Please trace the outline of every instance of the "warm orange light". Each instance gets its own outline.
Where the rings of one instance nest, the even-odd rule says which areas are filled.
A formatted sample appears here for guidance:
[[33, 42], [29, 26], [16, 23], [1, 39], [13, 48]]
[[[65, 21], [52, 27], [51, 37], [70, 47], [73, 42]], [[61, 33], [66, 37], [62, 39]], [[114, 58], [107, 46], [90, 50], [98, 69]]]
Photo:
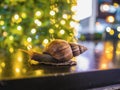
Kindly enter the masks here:
[[106, 19], [107, 22], [112, 23], [116, 20], [115, 19], [114, 16], [108, 16]]
[[105, 63], [101, 64], [101, 69], [107, 69], [107, 65], [108, 64]]

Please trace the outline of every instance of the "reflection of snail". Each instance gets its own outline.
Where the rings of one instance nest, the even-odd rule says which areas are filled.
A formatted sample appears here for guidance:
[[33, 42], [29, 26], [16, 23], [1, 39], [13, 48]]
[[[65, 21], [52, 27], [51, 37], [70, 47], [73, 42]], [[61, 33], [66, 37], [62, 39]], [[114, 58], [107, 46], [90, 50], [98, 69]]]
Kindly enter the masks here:
[[45, 49], [43, 53], [44, 54], [40, 54], [36, 52], [28, 52], [28, 53], [31, 57], [31, 59], [38, 61], [41, 63], [45, 64], [56, 65], [75, 65], [76, 63], [75, 61], [71, 61], [72, 58], [79, 55], [87, 50], [87, 48], [78, 44], [74, 43], [68, 43], [68, 42], [64, 40], [56, 39], [57, 40], [53, 40]]

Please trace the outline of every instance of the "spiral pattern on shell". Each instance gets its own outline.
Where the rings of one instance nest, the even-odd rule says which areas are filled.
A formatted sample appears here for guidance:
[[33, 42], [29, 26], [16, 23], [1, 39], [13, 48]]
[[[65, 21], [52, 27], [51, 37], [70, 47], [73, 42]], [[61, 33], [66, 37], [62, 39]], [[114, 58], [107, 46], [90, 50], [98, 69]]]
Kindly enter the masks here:
[[87, 50], [87, 48], [78, 44], [74, 43], [68, 43], [67, 41], [59, 39], [55, 39], [57, 40], [53, 40], [45, 49], [43, 53], [45, 54], [49, 54], [50, 55], [57, 60], [63, 62], [67, 61], [71, 59], [76, 56], [80, 55], [82, 53]]

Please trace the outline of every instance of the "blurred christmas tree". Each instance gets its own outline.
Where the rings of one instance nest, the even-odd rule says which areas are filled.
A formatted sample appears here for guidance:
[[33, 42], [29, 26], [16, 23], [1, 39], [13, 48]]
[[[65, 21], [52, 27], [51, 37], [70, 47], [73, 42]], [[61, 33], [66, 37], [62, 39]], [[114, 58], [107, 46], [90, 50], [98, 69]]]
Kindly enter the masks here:
[[14, 52], [15, 47], [16, 48], [23, 47], [21, 48], [27, 47], [28, 44], [32, 46], [34, 45], [38, 45], [45, 46], [50, 40], [58, 38], [67, 40], [68, 41], [73, 41], [74, 33], [75, 32], [74, 28], [74, 24], [79, 22], [73, 19], [74, 12], [75, 10], [76, 0], [0, 0], [0, 48], [2, 49], [6, 49], [11, 52]]

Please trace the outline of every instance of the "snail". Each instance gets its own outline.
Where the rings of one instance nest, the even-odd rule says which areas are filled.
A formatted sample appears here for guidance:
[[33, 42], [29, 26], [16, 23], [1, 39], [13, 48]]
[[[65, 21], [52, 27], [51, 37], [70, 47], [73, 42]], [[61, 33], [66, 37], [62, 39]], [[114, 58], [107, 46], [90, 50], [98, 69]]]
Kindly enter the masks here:
[[24, 50], [26, 52], [30, 55], [32, 60], [38, 61], [39, 63], [53, 65], [76, 65], [76, 62], [71, 60], [72, 58], [77, 56], [81, 54], [87, 50], [87, 48], [81, 45], [71, 42], [70, 43], [64, 40], [58, 39], [56, 39], [54, 40], [48, 44], [48, 46], [44, 49], [42, 54], [35, 52], [28, 52]]

